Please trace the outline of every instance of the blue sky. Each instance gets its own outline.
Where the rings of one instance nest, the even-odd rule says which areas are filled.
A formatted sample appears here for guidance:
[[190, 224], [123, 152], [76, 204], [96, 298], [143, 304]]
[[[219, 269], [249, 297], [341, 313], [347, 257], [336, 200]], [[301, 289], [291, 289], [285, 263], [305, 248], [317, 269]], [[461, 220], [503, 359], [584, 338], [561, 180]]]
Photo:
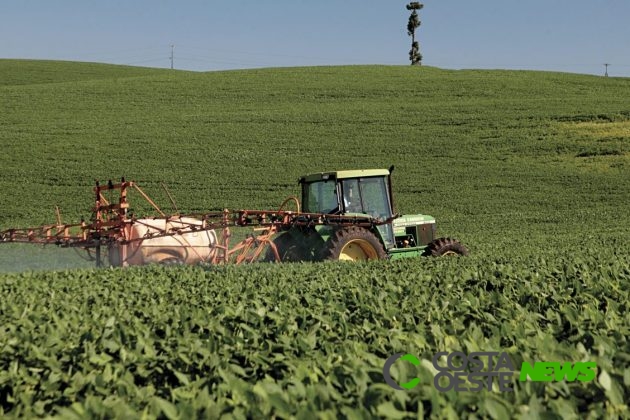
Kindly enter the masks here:
[[[100, 62], [169, 68], [171, 45], [174, 45], [174, 68], [199, 71], [264, 67], [355, 64], [407, 64], [410, 39], [406, 34], [407, 1], [379, 0], [258, 1], [166, 0], [4, 0], [0, 6], [0, 58], [53, 59]], [[417, 33], [425, 65], [454, 69], [478, 68], [531, 69], [597, 74], [604, 74], [604, 63], [610, 63], [608, 71], [611, 76], [630, 76], [630, 0], [426, 0], [420, 15], [422, 24]]]

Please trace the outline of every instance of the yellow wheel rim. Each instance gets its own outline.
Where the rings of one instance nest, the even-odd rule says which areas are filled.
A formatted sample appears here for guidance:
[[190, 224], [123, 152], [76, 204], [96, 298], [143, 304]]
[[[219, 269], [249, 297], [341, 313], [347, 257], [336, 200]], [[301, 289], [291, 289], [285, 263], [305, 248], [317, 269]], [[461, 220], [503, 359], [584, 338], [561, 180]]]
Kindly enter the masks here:
[[378, 259], [378, 255], [377, 252], [371, 244], [366, 240], [360, 239], [356, 239], [348, 242], [342, 249], [339, 255], [339, 260], [346, 261], [352, 261], [369, 260]]
[[445, 252], [441, 255], [444, 256], [455, 256], [459, 255], [454, 251], [450, 251], [450, 250]]

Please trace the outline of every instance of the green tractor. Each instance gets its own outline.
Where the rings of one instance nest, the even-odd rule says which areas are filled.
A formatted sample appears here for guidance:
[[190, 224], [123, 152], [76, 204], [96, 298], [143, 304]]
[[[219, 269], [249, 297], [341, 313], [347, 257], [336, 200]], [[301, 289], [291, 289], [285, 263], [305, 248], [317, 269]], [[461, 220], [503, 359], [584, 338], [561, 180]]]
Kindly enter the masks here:
[[[340, 216], [352, 220], [372, 220], [372, 224], [357, 225], [337, 223], [317, 223], [290, 226], [279, 232], [274, 240], [281, 261], [306, 261], [339, 260], [351, 261], [426, 256], [468, 255], [468, 250], [459, 241], [449, 238], [436, 238], [436, 223], [433, 217], [420, 214], [399, 216], [394, 213], [391, 180], [393, 166], [387, 169], [353, 170], [317, 173], [301, 177], [299, 181], [302, 191], [302, 214], [330, 215], [338, 220]], [[267, 254], [267, 260], [274, 260], [270, 250]]]

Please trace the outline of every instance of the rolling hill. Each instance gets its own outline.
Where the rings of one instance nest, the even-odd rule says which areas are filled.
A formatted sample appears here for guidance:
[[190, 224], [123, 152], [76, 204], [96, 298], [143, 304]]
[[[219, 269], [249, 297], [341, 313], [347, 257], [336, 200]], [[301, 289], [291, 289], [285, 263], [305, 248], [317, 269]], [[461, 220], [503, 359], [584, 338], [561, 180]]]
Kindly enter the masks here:
[[[286, 68], [198, 73], [81, 63], [0, 60], [0, 230], [54, 221], [54, 205], [59, 205], [67, 222], [88, 216], [94, 179], [134, 179], [166, 204], [158, 183], [168, 183], [181, 211], [198, 211], [243, 208], [275, 208], [288, 196], [297, 193], [297, 177], [305, 173], [339, 169], [395, 167], [394, 190], [397, 212], [435, 215], [441, 236], [456, 236], [472, 250], [470, 259], [382, 261], [356, 266], [328, 263], [205, 268], [187, 266], [1, 274], [0, 333], [0, 387], [0, 414], [26, 416], [60, 413], [65, 416], [163, 416], [171, 418], [190, 415], [299, 416], [317, 411], [323, 416], [451, 416], [475, 413], [493, 418], [554, 415], [608, 417], [623, 416], [630, 393], [630, 252], [630, 79], [534, 71], [448, 70], [428, 67], [364, 66]], [[386, 387], [381, 374], [384, 359], [397, 352], [410, 352], [429, 362], [436, 351], [478, 351], [509, 351], [517, 361], [597, 361], [597, 379], [591, 382], [514, 384], [518, 392], [439, 393], [431, 386], [432, 370], [420, 366], [421, 389], [404, 393]], [[1, 246], [0, 267], [18, 268], [15, 259], [34, 258], [29, 250]]]
[[[132, 178], [150, 188], [163, 180], [173, 191], [180, 207], [191, 211], [230, 208], [274, 208], [287, 196], [296, 193], [295, 180], [303, 173], [334, 169], [396, 166], [395, 190], [399, 213], [424, 212], [436, 216], [445, 233], [457, 235], [483, 249], [493, 242], [501, 248], [513, 239], [525, 240], [539, 232], [550, 233], [541, 244], [588, 230], [620, 232], [607, 219], [621, 213], [629, 201], [628, 140], [630, 111], [626, 101], [630, 80], [555, 73], [504, 71], [449, 71], [432, 68], [362, 66], [329, 68], [325, 67], [194, 73], [79, 63], [0, 61], [1, 90], [4, 100], [1, 127], [0, 227], [49, 222], [54, 205], [60, 205], [67, 220], [76, 220], [91, 207], [89, 189], [95, 179]], [[474, 240], [482, 233], [484, 241]]]

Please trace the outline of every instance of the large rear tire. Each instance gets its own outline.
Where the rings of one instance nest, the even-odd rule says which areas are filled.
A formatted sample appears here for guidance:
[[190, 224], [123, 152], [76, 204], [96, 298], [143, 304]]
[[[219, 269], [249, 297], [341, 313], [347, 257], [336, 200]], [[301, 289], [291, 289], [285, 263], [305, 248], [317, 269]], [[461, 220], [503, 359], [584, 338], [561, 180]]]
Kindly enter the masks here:
[[[275, 245], [280, 258], [279, 262], [296, 262], [308, 260], [308, 254], [303, 245], [296, 240], [288, 233], [283, 233], [273, 240], [274, 245]], [[264, 259], [265, 262], [276, 262], [276, 257], [271, 247], [268, 247]]]
[[388, 258], [383, 246], [377, 237], [367, 229], [354, 226], [335, 230], [325, 245], [322, 255], [322, 260], [357, 261], [383, 259]]
[[431, 256], [435, 257], [444, 256], [467, 256], [469, 253], [468, 249], [458, 241], [454, 239], [450, 238], [440, 238], [434, 240], [427, 246], [422, 255], [425, 256]]

